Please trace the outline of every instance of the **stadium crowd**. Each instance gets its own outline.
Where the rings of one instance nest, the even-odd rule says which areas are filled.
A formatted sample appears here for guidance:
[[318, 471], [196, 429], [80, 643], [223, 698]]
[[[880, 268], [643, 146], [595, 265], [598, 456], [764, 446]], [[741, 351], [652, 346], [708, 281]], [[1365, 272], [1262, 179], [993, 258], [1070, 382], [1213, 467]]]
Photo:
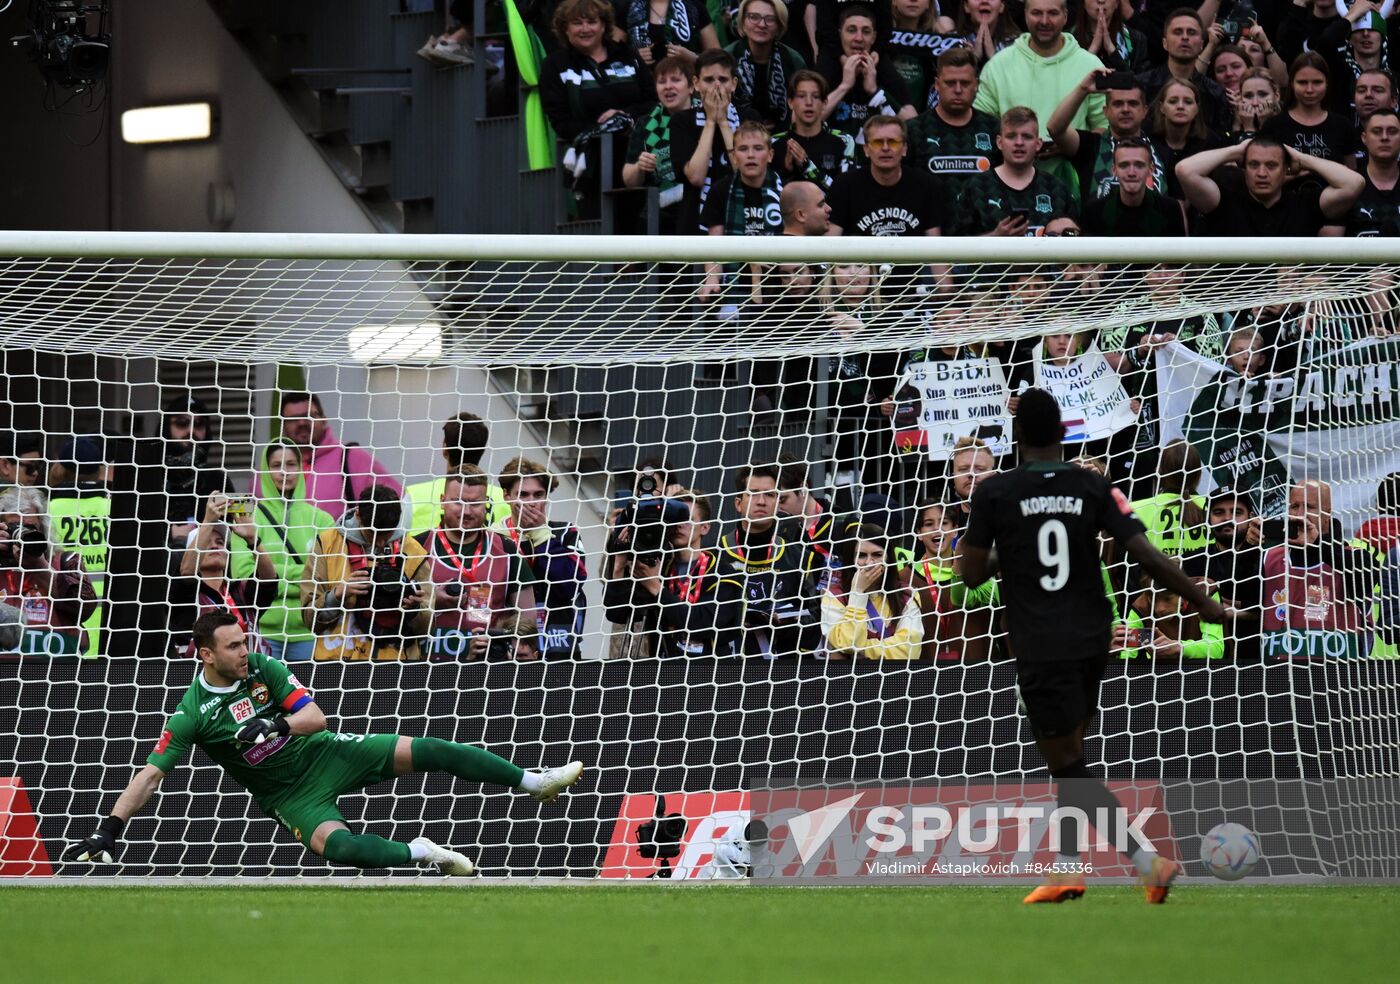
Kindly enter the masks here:
[[618, 230], [642, 229], [636, 201], [600, 189], [655, 187], [663, 234], [789, 235], [797, 198], [826, 200], [830, 223], [810, 225], [806, 235], [1364, 236], [1400, 234], [1400, 126], [1387, 42], [1390, 21], [1371, 0], [1356, 0], [1344, 15], [1325, 1], [1204, 0], [1197, 8], [1139, 0], [954, 0], [944, 10], [933, 0], [749, 0], [731, 8], [722, 0], [565, 0], [527, 7], [550, 52], [540, 68], [540, 94], [549, 120], [566, 149], [564, 164], [585, 212], [614, 207]]
[[[997, 580], [971, 591], [962, 584], [953, 556], [978, 483], [1014, 463], [1014, 453], [976, 437], [960, 437], [945, 463], [900, 453], [888, 417], [899, 412], [894, 376], [870, 375], [866, 419], [886, 444], [866, 461], [859, 500], [826, 498], [811, 486], [807, 462], [786, 458], [739, 467], [722, 493], [686, 487], [665, 461], [649, 458], [620, 482], [610, 515], [606, 556], [589, 560], [577, 527], [550, 517], [558, 481], [545, 464], [518, 456], [490, 476], [479, 465], [491, 445], [487, 424], [466, 411], [441, 426], [442, 476], [405, 487], [366, 448], [340, 443], [316, 394], [291, 392], [281, 396], [282, 434], [261, 451], [251, 488], [237, 490], [207, 461], [216, 426], [205, 404], [184, 394], [166, 403], [157, 462], [135, 454], [137, 473], [152, 475], [146, 526], [159, 534], [138, 556], [167, 656], [189, 654], [189, 626], [200, 612], [228, 611], [250, 632], [252, 647], [285, 660], [524, 660], [581, 658], [589, 578], [600, 578], [610, 657], [800, 657], [967, 661], [1007, 656]], [[1252, 660], [1321, 654], [1263, 652], [1261, 640], [1279, 632], [1347, 634], [1362, 655], [1395, 656], [1400, 630], [1400, 472], [1381, 482], [1376, 514], [1350, 540], [1341, 532], [1327, 484], [1308, 480], [1288, 487], [1286, 516], [1265, 521], [1249, 494], [1224, 486], [1198, 496], [1202, 465], [1195, 447], [1178, 438], [1161, 448], [1133, 446], [1150, 422], [1142, 417], [1142, 400], [1127, 435], [1077, 444], [1076, 464], [1110, 476], [1146, 525], [1150, 541], [1242, 615], [1231, 625], [1204, 623], [1176, 597], [1149, 587], [1108, 542], [1103, 547], [1104, 589], [1116, 612], [1113, 648], [1125, 658]], [[42, 436], [18, 435], [0, 458], [0, 643], [29, 657], [101, 654], [103, 575], [123, 574], [108, 562], [106, 484], [111, 465], [98, 437], [68, 438], [48, 458]], [[1246, 345], [1230, 356], [1241, 374], [1255, 370], [1258, 353]], [[720, 494], [729, 496], [734, 520], [720, 523]], [[1139, 351], [1135, 342], [1118, 352], [1120, 369]]]
[[[961, 438], [937, 461], [915, 439], [921, 399], [908, 374], [929, 361], [993, 360], [1012, 395], [1088, 358], [1124, 396], [1108, 432], [1076, 441], [1077, 463], [1105, 473], [1146, 523], [1153, 542], [1245, 615], [1233, 626], [1203, 624], [1175, 598], [1153, 590], [1106, 544], [1104, 585], [1119, 614], [1115, 645], [1126, 658], [1258, 658], [1270, 632], [1320, 630], [1356, 636], [1364, 653], [1392, 657], [1400, 640], [1400, 473], [1381, 482], [1375, 512], [1352, 539], [1341, 531], [1326, 483], [1301, 482], [1264, 518], [1254, 488], [1196, 493], [1204, 465], [1192, 443], [1166, 440], [1153, 352], [1174, 343], [1243, 381], [1283, 377], [1321, 350], [1398, 332], [1392, 312], [1332, 318], [1276, 304], [1231, 315], [1159, 319], [1124, 328], [904, 352], [856, 354], [755, 364], [753, 410], [828, 416], [835, 438], [834, 470], [864, 494], [829, 500], [811, 486], [805, 461], [753, 461], [723, 491], [688, 488], [663, 461], [641, 465], [619, 490], [606, 557], [587, 558], [578, 529], [549, 515], [558, 482], [546, 463], [517, 456], [492, 476], [479, 467], [491, 443], [485, 422], [464, 411], [442, 427], [444, 477], [406, 487], [365, 448], [339, 442], [315, 393], [282, 394], [282, 435], [258, 454], [252, 487], [238, 490], [208, 460], [217, 424], [207, 405], [185, 393], [165, 403], [160, 433], [133, 453], [138, 492], [160, 507], [130, 554], [146, 590], [147, 632], [171, 633], [170, 652], [184, 652], [194, 615], [217, 608], [237, 613], [263, 650], [282, 659], [567, 659], [581, 656], [589, 579], [601, 580], [612, 657], [707, 655], [963, 660], [1005, 655], [996, 582], [965, 590], [952, 559], [978, 481], [1014, 464], [1015, 452], [993, 434]], [[531, 21], [550, 30], [540, 87], [544, 108], [582, 175], [599, 141], [614, 141], [619, 185], [656, 188], [664, 233], [726, 235], [1271, 236], [1400, 235], [1400, 124], [1381, 8], [1366, 0], [1351, 5], [1205, 0], [1198, 9], [1130, 0], [966, 0], [946, 11], [931, 0], [743, 0], [735, 8], [710, 0], [563, 0], [526, 7]], [[32, 655], [92, 655], [101, 651], [110, 455], [99, 438], [15, 434], [0, 454], [0, 615], [15, 648]], [[1025, 272], [850, 265], [705, 269], [696, 290], [723, 313], [801, 320], [819, 310], [840, 328], [874, 323], [934, 295], [939, 318], [957, 319], [960, 303], [1010, 305], [1026, 322], [1078, 295], [1179, 295], [1180, 270], [1087, 266]], [[424, 57], [460, 64], [471, 38], [461, 28], [425, 45]]]

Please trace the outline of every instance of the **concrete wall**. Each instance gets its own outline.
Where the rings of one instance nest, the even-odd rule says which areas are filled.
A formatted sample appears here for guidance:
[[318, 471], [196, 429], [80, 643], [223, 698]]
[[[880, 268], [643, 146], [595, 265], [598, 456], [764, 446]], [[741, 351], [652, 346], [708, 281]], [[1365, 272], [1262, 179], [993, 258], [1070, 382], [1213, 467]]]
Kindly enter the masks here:
[[206, 205], [211, 182], [231, 183], [236, 201], [233, 231], [371, 232], [374, 228], [285, 110], [273, 89], [260, 75], [203, 0], [121, 0], [113, 67], [114, 124], [122, 109], [207, 98], [218, 101], [221, 133], [214, 141], [200, 144], [147, 147], [121, 145], [118, 133], [114, 159], [114, 226], [125, 229], [213, 230]]

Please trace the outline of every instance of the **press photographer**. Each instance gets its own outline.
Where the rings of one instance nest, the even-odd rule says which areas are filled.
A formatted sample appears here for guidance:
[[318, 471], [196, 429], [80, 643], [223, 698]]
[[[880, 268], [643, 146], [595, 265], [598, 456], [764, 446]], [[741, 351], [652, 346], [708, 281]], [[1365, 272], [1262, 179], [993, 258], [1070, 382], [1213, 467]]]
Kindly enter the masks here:
[[18, 648], [21, 656], [79, 656], [84, 649], [85, 633], [81, 626], [100, 604], [90, 579], [84, 574], [79, 554], [55, 552], [50, 535], [47, 497], [35, 487], [12, 487], [0, 493], [0, 605], [21, 610], [24, 631]]
[[520, 650], [512, 638], [523, 614], [534, 629], [525, 636], [524, 659], [540, 658], [532, 573], [510, 538], [486, 528], [490, 506], [488, 477], [477, 466], [461, 465], [461, 473], [446, 477], [440, 499], [441, 524], [414, 537], [427, 553], [434, 591], [434, 616], [428, 650], [430, 660], [515, 659]]
[[424, 657], [423, 647], [432, 623], [432, 592], [431, 565], [422, 544], [405, 534], [406, 511], [396, 491], [376, 484], [367, 489], [334, 527], [317, 535], [301, 591], [304, 623], [316, 634], [315, 660], [418, 660]]
[[[715, 554], [702, 548], [712, 525], [712, 507], [707, 496], [687, 489], [662, 498], [653, 489], [624, 508], [609, 540], [608, 582], [604, 594], [605, 616], [616, 624], [630, 627], [616, 656], [639, 659], [654, 656], [707, 656], [715, 653], [715, 629], [725, 593], [719, 579]], [[736, 616], [741, 601], [735, 584], [730, 584], [725, 600]]]

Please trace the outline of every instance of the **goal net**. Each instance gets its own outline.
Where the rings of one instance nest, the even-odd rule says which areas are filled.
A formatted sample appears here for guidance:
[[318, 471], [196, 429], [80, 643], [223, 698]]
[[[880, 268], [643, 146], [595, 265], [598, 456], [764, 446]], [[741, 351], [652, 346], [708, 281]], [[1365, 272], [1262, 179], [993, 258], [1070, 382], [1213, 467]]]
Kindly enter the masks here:
[[[1045, 822], [1017, 829], [1016, 812], [1055, 798], [1021, 711], [999, 584], [963, 585], [952, 560], [976, 484], [1019, 461], [1011, 413], [1028, 386], [1049, 390], [1062, 409], [1066, 459], [1106, 475], [1146, 525], [1149, 539], [1241, 615], [1222, 627], [1147, 582], [1120, 547], [1103, 544], [1103, 593], [1116, 627], [1086, 760], [1198, 876], [1200, 836], [1223, 821], [1242, 823], [1260, 839], [1259, 877], [1400, 877], [1400, 253], [1380, 242], [704, 240], [11, 233], [0, 247], [3, 466], [0, 481], [0, 877], [354, 875], [314, 857], [199, 750], [189, 753], [126, 830], [120, 868], [61, 865], [62, 845], [85, 836], [152, 751], [198, 669], [190, 628], [201, 611], [236, 610], [255, 647], [286, 661], [341, 735], [431, 736], [484, 746], [528, 769], [584, 760], [584, 782], [554, 805], [433, 773], [345, 792], [338, 808], [352, 828], [452, 845], [497, 876], [725, 878], [741, 874], [763, 826], [779, 877], [1035, 877], [1055, 853]], [[1089, 845], [1097, 875], [1131, 874], [1113, 850]], [[1040, 549], [1051, 583], [1064, 560], [1049, 541]], [[919, 828], [931, 808], [946, 808], [949, 830]]]

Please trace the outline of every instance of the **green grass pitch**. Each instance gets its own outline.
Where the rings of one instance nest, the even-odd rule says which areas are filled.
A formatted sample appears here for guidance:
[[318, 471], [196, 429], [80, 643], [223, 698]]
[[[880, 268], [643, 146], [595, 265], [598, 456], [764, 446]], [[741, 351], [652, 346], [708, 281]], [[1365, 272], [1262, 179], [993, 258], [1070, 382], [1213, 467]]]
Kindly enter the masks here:
[[1157, 982], [1392, 981], [1400, 962], [1400, 887], [1183, 887], [1161, 908], [1145, 905], [1139, 889], [1093, 886], [1083, 900], [1058, 906], [1023, 906], [1021, 888], [966, 888], [524, 887], [104, 887], [0, 889], [0, 981], [197, 983], [290, 981], [296, 984], [447, 981], [655, 982], [820, 981]]

